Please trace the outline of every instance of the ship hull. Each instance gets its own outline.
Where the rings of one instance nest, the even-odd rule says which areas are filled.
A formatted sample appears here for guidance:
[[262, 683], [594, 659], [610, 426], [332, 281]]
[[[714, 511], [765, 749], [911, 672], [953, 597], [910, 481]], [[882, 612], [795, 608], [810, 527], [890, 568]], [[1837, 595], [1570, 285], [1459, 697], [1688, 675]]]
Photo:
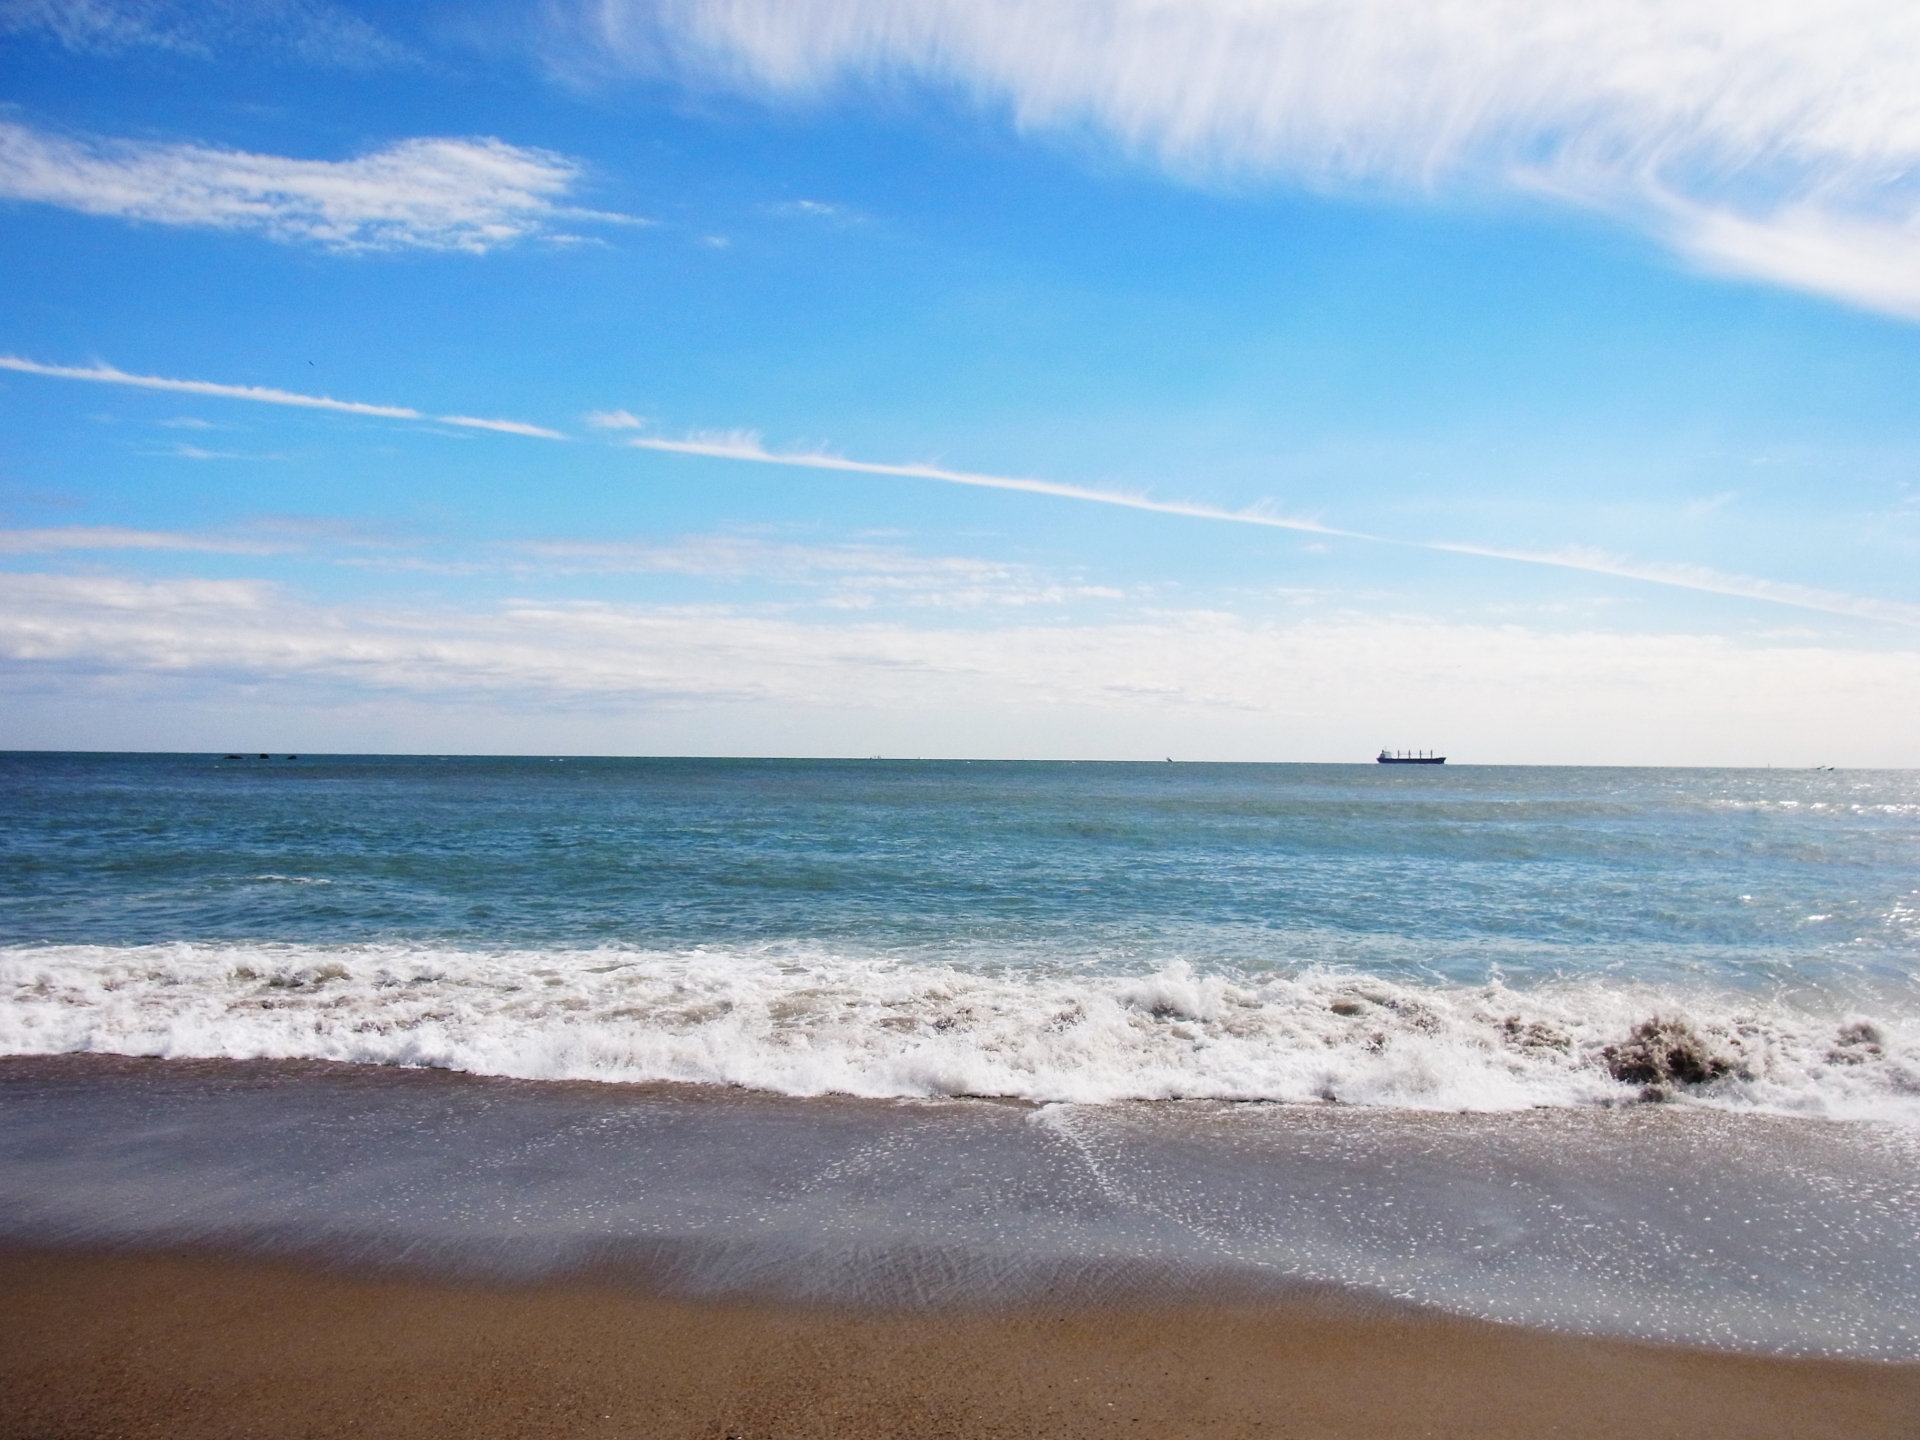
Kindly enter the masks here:
[[1381, 756], [1377, 758], [1376, 763], [1386, 765], [1441, 765], [1446, 763], [1446, 757], [1397, 757]]

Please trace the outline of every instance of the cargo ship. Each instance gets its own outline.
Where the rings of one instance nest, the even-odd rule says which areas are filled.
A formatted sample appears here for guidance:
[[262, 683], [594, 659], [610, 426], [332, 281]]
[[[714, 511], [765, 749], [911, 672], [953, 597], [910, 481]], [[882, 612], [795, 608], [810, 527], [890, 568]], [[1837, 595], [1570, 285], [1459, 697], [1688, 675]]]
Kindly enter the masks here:
[[1396, 752], [1383, 749], [1376, 758], [1378, 764], [1403, 764], [1438, 765], [1446, 763], [1446, 757], [1434, 755], [1428, 752]]

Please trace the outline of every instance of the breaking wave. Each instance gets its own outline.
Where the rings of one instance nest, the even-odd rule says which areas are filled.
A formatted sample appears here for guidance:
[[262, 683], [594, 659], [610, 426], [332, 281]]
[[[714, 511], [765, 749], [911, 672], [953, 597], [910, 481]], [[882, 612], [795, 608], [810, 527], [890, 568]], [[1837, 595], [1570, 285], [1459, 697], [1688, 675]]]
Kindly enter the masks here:
[[1262, 976], [1201, 972], [1180, 961], [1134, 977], [967, 968], [778, 945], [729, 949], [481, 952], [417, 947], [175, 944], [137, 947], [52, 946], [0, 949], [0, 1051], [13, 1054], [92, 1052], [182, 1058], [301, 1058], [443, 1068], [516, 1078], [716, 1083], [802, 1096], [835, 1093], [873, 1097], [988, 1096], [1075, 1102], [1198, 1098], [1484, 1111], [1665, 1101], [1920, 1126], [1920, 1027], [1912, 1017], [1819, 1010], [1744, 996], [1580, 980], [1525, 987], [1405, 984], [1327, 968]]

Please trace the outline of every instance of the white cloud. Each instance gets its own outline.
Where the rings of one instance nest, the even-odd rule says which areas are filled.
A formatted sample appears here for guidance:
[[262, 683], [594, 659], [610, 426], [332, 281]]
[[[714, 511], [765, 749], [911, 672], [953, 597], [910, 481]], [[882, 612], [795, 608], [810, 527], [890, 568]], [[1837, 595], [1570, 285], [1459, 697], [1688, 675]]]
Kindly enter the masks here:
[[137, 550], [203, 552], [260, 555], [276, 553], [287, 547], [253, 540], [162, 531], [149, 531], [116, 526], [70, 526], [33, 529], [0, 530], [0, 554], [39, 554], [78, 551]]
[[18, 356], [0, 355], [0, 369], [50, 378], [76, 380], [288, 406], [336, 411], [355, 415], [399, 419], [425, 419], [419, 411], [406, 407], [383, 406], [290, 392], [269, 387], [245, 386], [132, 374], [104, 364], [82, 367], [43, 364]]
[[551, 429], [513, 420], [491, 419], [454, 415], [433, 417], [440, 423], [456, 426], [535, 438], [556, 439], [566, 439], [563, 434]]
[[[104, 690], [196, 707], [209, 737], [265, 695], [306, 729], [302, 747], [347, 742], [312, 729], [327, 707], [431, 707], [430, 714], [555, 716], [521, 735], [568, 733], [589, 748], [628, 753], [674, 746], [693, 751], [962, 754], [1363, 759], [1382, 743], [1448, 746], [1457, 759], [1639, 763], [1916, 763], [1910, 715], [1920, 708], [1920, 651], [1853, 651], [1808, 645], [1740, 645], [1715, 636], [1572, 633], [1375, 618], [1270, 625], [1199, 611], [1103, 625], [1028, 624], [994, 629], [810, 623], [719, 610], [516, 601], [485, 612], [311, 606], [258, 582], [189, 580], [146, 583], [109, 577], [0, 574], [0, 681], [10, 695], [0, 745], [25, 743], [36, 714], [89, 714], [88, 743], [146, 746], [147, 707], [91, 703]], [[414, 746], [436, 744], [430, 723]]]
[[[1237, 510], [1052, 481], [957, 470], [923, 463], [898, 464], [855, 460], [819, 451], [769, 451], [757, 432], [738, 430], [673, 439], [639, 436], [621, 443], [657, 452], [820, 470], [887, 476], [1046, 496], [1180, 517], [1281, 529], [1383, 544], [1391, 544], [1585, 572], [1900, 625], [1920, 627], [1920, 606], [1797, 584], [1722, 572], [1700, 565], [1640, 562], [1577, 546], [1548, 551], [1526, 551], [1469, 543], [1410, 540], [1333, 527], [1311, 518], [1286, 516], [1263, 504]], [[86, 368], [52, 365], [0, 354], [0, 369], [41, 376], [325, 410], [380, 418], [422, 420], [501, 433], [557, 440], [568, 439], [563, 433], [525, 422], [454, 415], [431, 416], [412, 408], [343, 401], [270, 388], [136, 375], [100, 363]], [[587, 421], [600, 427], [624, 429], [632, 417], [621, 411], [590, 413]], [[278, 458], [232, 455], [180, 445], [174, 452], [188, 458]], [[1072, 594], [1090, 596], [1102, 592], [1083, 590]]]
[[1702, 565], [1638, 562], [1586, 547], [1572, 547], [1551, 551], [1522, 551], [1468, 544], [1430, 541], [1424, 548], [1568, 569], [1782, 605], [1903, 626], [1920, 627], [1920, 605], [1889, 601], [1793, 583], [1728, 573]]
[[174, 457], [199, 461], [235, 460], [254, 461], [284, 460], [286, 456], [274, 453], [258, 453], [212, 450], [197, 446], [182, 444], [160, 453]]
[[1365, 538], [1356, 532], [1337, 530], [1310, 519], [1287, 517], [1257, 507], [1237, 512], [1190, 502], [1156, 500], [1140, 495], [1043, 480], [961, 471], [921, 463], [899, 464], [858, 461], [816, 451], [798, 452], [768, 452], [758, 434], [742, 430], [692, 436], [686, 439], [635, 438], [625, 443], [634, 447], [664, 452], [796, 467], [929, 480], [975, 487], [1038, 494], [1184, 517], [1227, 521], [1291, 530]]
[[403, 61], [406, 52], [361, 18], [319, 0], [134, 0], [134, 4], [107, 0], [0, 0], [0, 33], [43, 33], [73, 52], [113, 54], [134, 48], [151, 48], [185, 55], [210, 56], [220, 50], [243, 45], [317, 64], [364, 69]]
[[1025, 128], [1064, 130], [1090, 126], [1184, 174], [1421, 191], [1515, 186], [1630, 216], [1705, 265], [1920, 319], [1920, 7], [1897, 0], [596, 0], [579, 11], [602, 50], [627, 63], [782, 97], [819, 96], [839, 83], [911, 77], [948, 85], [1009, 110]]
[[647, 421], [623, 409], [588, 412], [583, 418], [588, 425], [599, 429], [616, 430], [640, 429], [645, 427]]
[[50, 365], [11, 355], [0, 355], [0, 369], [50, 378], [85, 381], [259, 403], [329, 411], [367, 417], [406, 420], [431, 419], [443, 424], [548, 439], [566, 439], [563, 433], [522, 422], [452, 415], [430, 416], [414, 408], [347, 401], [259, 386], [248, 386], [132, 374], [104, 364], [82, 367]]
[[162, 224], [251, 231], [275, 240], [307, 242], [343, 252], [420, 248], [479, 253], [550, 232], [555, 220], [625, 220], [564, 207], [561, 202], [581, 178], [577, 164], [553, 152], [513, 146], [497, 139], [419, 138], [345, 161], [307, 160], [198, 146], [63, 138], [11, 123], [0, 123], [0, 198], [42, 203], [87, 213]]
[[[1534, 564], [1746, 599], [1903, 626], [1920, 626], [1920, 606], [1714, 570], [1702, 564], [1643, 563], [1572, 545], [1551, 551], [1526, 551], [1451, 541], [1404, 540], [1338, 528], [1301, 516], [1280, 515], [1265, 504], [1235, 510], [1044, 480], [927, 465], [901, 465], [848, 459], [820, 451], [770, 451], [754, 430], [730, 430], [675, 440], [637, 436], [623, 444], [665, 453], [753, 463], [887, 476], [1041, 495], [1197, 520], [1215, 520], [1357, 540]], [[424, 420], [549, 440], [567, 440], [561, 432], [519, 420], [486, 420], [459, 414], [434, 417], [402, 405], [376, 405], [255, 386], [230, 386], [207, 380], [171, 380], [150, 374], [130, 374], [107, 365], [45, 365], [13, 355], [0, 355], [0, 369], [59, 378], [303, 407], [396, 420]], [[175, 452], [189, 459], [274, 459], [231, 455], [181, 444]], [[587, 418], [602, 428], [628, 428], [626, 411], [600, 412]], [[1052, 600], [1101, 595], [1095, 588], [1052, 592]]]
[[745, 580], [808, 587], [820, 593], [817, 602], [830, 609], [867, 610], [884, 604], [929, 609], [1021, 608], [1124, 599], [1124, 592], [1113, 587], [1070, 582], [1048, 577], [1025, 565], [958, 556], [923, 556], [898, 548], [866, 544], [800, 545], [725, 534], [684, 537], [671, 543], [554, 541], [521, 543], [512, 552], [528, 558], [513, 568], [529, 576], [592, 573], [670, 574], [717, 580]]
[[702, 457], [920, 479], [985, 488], [1016, 491], [1197, 519], [1269, 527], [1579, 571], [1900, 625], [1920, 627], [1920, 606], [1718, 571], [1702, 565], [1637, 562], [1578, 545], [1551, 551], [1525, 551], [1473, 544], [1397, 539], [1331, 527], [1312, 520], [1286, 517], [1258, 507], [1234, 511], [1191, 502], [1157, 501], [1140, 495], [1044, 481], [951, 470], [930, 465], [863, 462], [817, 452], [777, 452], [767, 450], [756, 432], [734, 431], [679, 440], [638, 438], [625, 442], [633, 447]]
[[828, 223], [837, 228], [846, 228], [866, 223], [866, 217], [840, 204], [807, 199], [771, 203], [763, 207], [766, 212], [775, 216], [797, 218], [801, 220]]
[[860, 543], [811, 545], [775, 542], [749, 535], [707, 533], [663, 541], [528, 541], [493, 547], [479, 556], [451, 560], [395, 553], [338, 557], [338, 562], [369, 571], [511, 578], [517, 584], [585, 575], [664, 575], [761, 587], [754, 599], [755, 613], [800, 613], [813, 606], [827, 611], [1028, 609], [1125, 600], [1128, 594], [1118, 588], [1048, 575], [1029, 565], [961, 556], [920, 555], [894, 547]]

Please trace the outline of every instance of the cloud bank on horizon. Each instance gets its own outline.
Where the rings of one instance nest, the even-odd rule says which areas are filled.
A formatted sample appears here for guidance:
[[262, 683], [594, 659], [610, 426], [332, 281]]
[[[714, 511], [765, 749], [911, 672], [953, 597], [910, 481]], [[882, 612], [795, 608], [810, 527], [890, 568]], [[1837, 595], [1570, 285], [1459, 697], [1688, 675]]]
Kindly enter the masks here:
[[575, 22], [617, 64], [794, 101], [907, 80], [947, 86], [1008, 111], [1025, 130], [1070, 133], [1090, 128], [1181, 175], [1206, 181], [1269, 180], [1420, 195], [1501, 190], [1549, 196], [1633, 222], [1703, 267], [1802, 289], [1889, 314], [1920, 319], [1920, 7], [1891, 0], [1756, 4], [1749, 0], [959, 0], [592, 0]]
[[[1829, 758], [1897, 749], [1920, 696], [1920, 653], [1872, 654], [1788, 639], [1756, 647], [1709, 635], [1625, 636], [1598, 630], [1548, 636], [1522, 627], [1334, 617], [1266, 624], [1206, 611], [1167, 611], [1092, 624], [910, 625], [879, 617], [831, 627], [749, 610], [515, 600], [458, 615], [398, 605], [318, 606], [263, 582], [0, 574], [0, 658], [68, 681], [64, 704], [42, 718], [52, 748], [83, 748], [115, 733], [112, 711], [135, 705], [153, 717], [155, 743], [207, 749], [205, 720], [182, 723], [175, 709], [208, 682], [237, 687], [219, 722], [226, 732], [271, 725], [279, 748], [326, 749], [363, 717], [372, 693], [403, 719], [382, 718], [413, 749], [498, 743], [504, 733], [535, 754], [582, 748], [576, 736], [628, 735], [630, 753], [714, 753], [748, 714], [779, 717], [767, 754], [845, 753], [848, 731], [872, 736], [878, 716], [898, 753], [1049, 758], [1137, 757], [1139, 732], [1175, 737], [1183, 758], [1230, 759], [1262, 746], [1279, 725], [1308, 753], [1363, 761], [1381, 717], [1417, 715], [1427, 731], [1474, 737], [1463, 758], [1541, 763], [1663, 763], [1676, 731], [1690, 734], [1736, 694], [1753, 713], [1738, 731], [1722, 730], [1713, 764], [1752, 764], [1821, 735]], [[1487, 710], [1487, 675], [1501, 676], [1498, 712]]]

